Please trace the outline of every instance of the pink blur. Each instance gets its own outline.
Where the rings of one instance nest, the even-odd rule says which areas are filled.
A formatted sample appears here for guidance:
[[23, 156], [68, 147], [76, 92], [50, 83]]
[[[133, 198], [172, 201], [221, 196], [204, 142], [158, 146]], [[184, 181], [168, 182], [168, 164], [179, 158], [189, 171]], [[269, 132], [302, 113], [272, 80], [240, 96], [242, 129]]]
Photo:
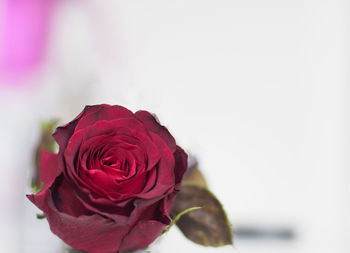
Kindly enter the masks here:
[[1, 33], [0, 38], [0, 80], [7, 80], [16, 81], [24, 78], [37, 69], [44, 58], [48, 34], [52, 11], [53, 0], [5, 0], [3, 26], [0, 30]]

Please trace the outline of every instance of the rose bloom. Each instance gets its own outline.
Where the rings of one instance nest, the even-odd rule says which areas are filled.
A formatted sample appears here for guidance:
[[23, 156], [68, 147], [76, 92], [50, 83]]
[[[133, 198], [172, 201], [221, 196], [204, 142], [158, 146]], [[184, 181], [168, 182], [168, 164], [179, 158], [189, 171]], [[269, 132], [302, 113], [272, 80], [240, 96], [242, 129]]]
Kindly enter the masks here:
[[157, 238], [171, 221], [169, 214], [173, 206], [175, 197], [180, 188], [181, 181], [187, 168], [187, 155], [176, 143], [174, 139], [165, 127], [159, 124], [157, 120], [147, 111], [140, 111], [133, 113], [122, 106], [96, 105], [86, 107], [73, 121], [57, 129], [53, 135], [59, 146], [59, 154], [54, 154], [43, 151], [41, 155], [40, 170], [40, 176], [44, 186], [42, 190], [35, 195], [28, 195], [29, 199], [39, 208], [43, 211], [49, 223], [51, 231], [73, 248], [92, 253], [101, 253], [124, 252], [144, 248]]

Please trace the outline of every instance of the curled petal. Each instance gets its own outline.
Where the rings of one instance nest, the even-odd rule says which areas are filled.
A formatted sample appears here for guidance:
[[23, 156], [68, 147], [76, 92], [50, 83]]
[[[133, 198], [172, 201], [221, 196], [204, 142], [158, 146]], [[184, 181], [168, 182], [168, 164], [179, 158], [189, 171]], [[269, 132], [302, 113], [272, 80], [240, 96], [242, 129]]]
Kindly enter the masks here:
[[90, 215], [94, 213], [85, 208], [77, 194], [75, 190], [63, 176], [64, 175], [60, 175], [50, 189], [52, 197], [53, 203], [54, 201], [55, 206], [59, 212], [65, 213], [75, 217], [78, 217], [82, 215]]
[[76, 131], [92, 125], [101, 120], [106, 121], [125, 118], [132, 118], [134, 117], [132, 112], [124, 107], [117, 105], [112, 105], [114, 106], [103, 104], [100, 105], [88, 106], [83, 110], [93, 110], [93, 112], [91, 113], [86, 114], [85, 116], [80, 119], [76, 127]]
[[54, 138], [58, 144], [60, 148], [60, 151], [65, 149], [66, 146], [70, 138], [73, 134], [78, 123], [83, 117], [96, 111], [99, 109], [99, 106], [86, 106], [82, 112], [73, 120], [65, 125], [58, 127], [53, 135]]
[[174, 171], [175, 161], [174, 156], [169, 148], [161, 138], [157, 135], [153, 133], [150, 133], [154, 142], [157, 146], [159, 151], [162, 155], [156, 168], [157, 174], [157, 178], [156, 187], [154, 187], [147, 192], [142, 192], [134, 196], [142, 199], [150, 199], [155, 198], [159, 196], [164, 196], [172, 192], [173, 188], [175, 184], [175, 176]]
[[168, 146], [172, 152], [174, 152], [176, 148], [176, 144], [175, 140], [171, 134], [169, 132], [167, 128], [159, 124], [158, 122], [149, 112], [140, 110], [142, 111], [135, 112], [135, 117], [141, 121], [147, 128], [148, 129], [161, 137], [165, 142]]

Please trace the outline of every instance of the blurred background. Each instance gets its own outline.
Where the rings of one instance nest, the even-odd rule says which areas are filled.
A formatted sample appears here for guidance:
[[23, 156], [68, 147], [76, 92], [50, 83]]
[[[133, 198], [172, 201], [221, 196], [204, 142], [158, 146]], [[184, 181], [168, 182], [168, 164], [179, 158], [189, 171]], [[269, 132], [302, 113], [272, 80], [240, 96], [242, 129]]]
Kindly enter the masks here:
[[60, 253], [62, 243], [50, 232], [47, 221], [34, 218], [40, 211], [24, 197], [29, 193], [34, 150], [40, 135], [40, 121], [59, 117], [61, 125], [68, 122], [88, 104], [106, 103], [123, 105], [133, 110], [144, 109], [154, 112], [174, 135], [181, 146], [197, 157], [211, 189], [222, 202], [236, 231], [234, 247], [208, 248], [196, 245], [184, 238], [177, 228], [171, 230], [168, 235], [155, 243], [150, 250], [155, 253], [196, 252], [287, 253], [350, 253], [350, 158], [349, 62], [350, 4], [345, 0], [160, 0], [120, 0], [110, 1], [75, 0], [0, 0], [0, 225], [0, 251], [10, 253]]

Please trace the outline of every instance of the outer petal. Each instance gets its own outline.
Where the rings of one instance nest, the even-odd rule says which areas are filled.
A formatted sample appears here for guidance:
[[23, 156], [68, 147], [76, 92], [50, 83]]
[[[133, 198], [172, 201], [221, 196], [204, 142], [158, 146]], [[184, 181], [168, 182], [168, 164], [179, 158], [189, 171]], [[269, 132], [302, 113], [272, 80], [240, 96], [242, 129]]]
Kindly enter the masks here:
[[129, 230], [129, 226], [118, 226], [115, 222], [106, 219], [98, 215], [86, 216], [81, 216], [77, 218], [52, 210], [48, 216], [49, 221], [52, 232], [61, 238], [66, 243], [72, 247], [79, 250], [83, 250], [90, 253], [114, 253], [118, 251], [122, 239]]
[[47, 194], [49, 194], [50, 190], [50, 189], [55, 183], [62, 173], [60, 175], [44, 185], [44, 187], [36, 194], [30, 194], [26, 195], [31, 202], [36, 205], [39, 209], [44, 210], [46, 205], [47, 205], [46, 198]]
[[70, 137], [71, 137], [75, 130], [76, 126], [82, 117], [83, 117], [98, 110], [101, 106], [86, 106], [82, 112], [73, 120], [65, 125], [57, 128], [53, 136], [60, 148], [60, 154], [62, 149], [63, 150], [64, 150], [67, 144]]
[[[66, 243], [72, 247], [79, 250], [83, 250], [90, 253], [114, 253], [118, 251], [123, 237], [131, 230], [128, 225], [120, 225], [113, 221], [96, 214], [90, 216], [84, 215], [77, 217], [61, 212], [57, 209], [52, 198], [52, 192], [49, 188], [47, 191], [41, 193], [40, 197], [44, 200], [39, 202], [44, 204], [40, 207], [43, 211], [49, 223], [51, 231], [59, 237]], [[29, 199], [33, 201], [37, 205], [36, 196], [30, 195]]]
[[75, 217], [82, 215], [91, 215], [94, 213], [87, 209], [86, 209], [80, 198], [78, 196], [76, 191], [63, 176], [59, 176], [50, 189], [52, 199], [56, 208], [60, 212], [65, 213]]
[[92, 214], [92, 212], [84, 207], [84, 206], [74, 190], [65, 179], [61, 173], [57, 178], [49, 184], [44, 187], [40, 192], [36, 194], [28, 195], [27, 196], [32, 202], [34, 204], [40, 209], [44, 211], [47, 209], [47, 196], [49, 195], [53, 202], [54, 202], [55, 206], [60, 212], [64, 212], [72, 216], [77, 216], [85, 214]]
[[96, 111], [101, 107], [98, 106], [86, 106], [82, 112], [73, 120], [65, 125], [57, 128], [53, 135], [54, 140], [55, 139], [59, 146], [58, 162], [58, 166], [63, 169], [66, 167], [62, 158], [62, 155], [65, 149], [70, 138], [73, 134], [77, 125], [81, 118], [87, 115]]
[[44, 151], [42, 151], [40, 157], [40, 182], [44, 183], [44, 185], [50, 184], [57, 176], [60, 172], [59, 168], [58, 167], [58, 158], [56, 154], [54, 154]]
[[158, 197], [158, 198], [147, 200], [140, 199], [136, 199], [134, 202], [134, 209], [130, 215], [129, 220], [129, 224], [133, 226], [139, 221], [142, 220], [156, 220], [166, 225], [170, 224], [171, 220], [167, 212], [164, 212], [163, 203], [167, 199], [163, 197]]
[[178, 146], [177, 146], [174, 154], [175, 162], [175, 188], [176, 190], [180, 190], [181, 183], [184, 175], [187, 169], [188, 165], [187, 166], [188, 158], [188, 157], [186, 153]]
[[164, 199], [160, 207], [161, 210], [165, 217], [170, 217], [170, 214], [175, 202], [176, 194], [177, 196], [177, 191], [174, 191], [174, 192], [170, 194], [165, 198]]
[[141, 221], [135, 226], [134, 227], [128, 235], [124, 238], [120, 248], [121, 253], [135, 250], [144, 248], [146, 247], [158, 237], [162, 232], [165, 229], [166, 225], [158, 221], [154, 220], [150, 220], [148, 221]]
[[40, 209], [43, 210], [44, 210], [46, 203], [46, 197], [47, 193], [49, 190], [49, 186], [45, 186], [39, 193], [35, 194], [30, 194], [26, 195], [29, 200]]
[[151, 189], [147, 192], [143, 192], [135, 195], [135, 197], [138, 197], [142, 199], [152, 199], [160, 196], [164, 196], [169, 193], [173, 191], [173, 188], [175, 184], [175, 176], [174, 172], [175, 162], [174, 156], [167, 145], [165, 144], [164, 140], [154, 133], [150, 132], [152, 138], [154, 142], [157, 146], [161, 155], [159, 162], [156, 169], [157, 171], [157, 178], [156, 185]]
[[108, 121], [117, 119], [128, 118], [134, 118], [134, 116], [132, 112], [124, 107], [117, 105], [112, 105], [114, 106], [103, 104], [101, 105], [96, 105], [87, 107], [83, 110], [95, 110], [91, 113], [88, 113], [81, 118], [78, 123], [76, 127], [76, 130], [82, 129], [88, 126], [90, 126], [94, 124], [98, 121], [104, 120]]
[[176, 148], [176, 144], [175, 140], [171, 134], [169, 132], [167, 128], [159, 124], [157, 121], [149, 112], [145, 111], [139, 111], [135, 113], [135, 117], [141, 121], [146, 127], [149, 130], [155, 133], [161, 137], [165, 142], [168, 146], [172, 152], [174, 152]]

